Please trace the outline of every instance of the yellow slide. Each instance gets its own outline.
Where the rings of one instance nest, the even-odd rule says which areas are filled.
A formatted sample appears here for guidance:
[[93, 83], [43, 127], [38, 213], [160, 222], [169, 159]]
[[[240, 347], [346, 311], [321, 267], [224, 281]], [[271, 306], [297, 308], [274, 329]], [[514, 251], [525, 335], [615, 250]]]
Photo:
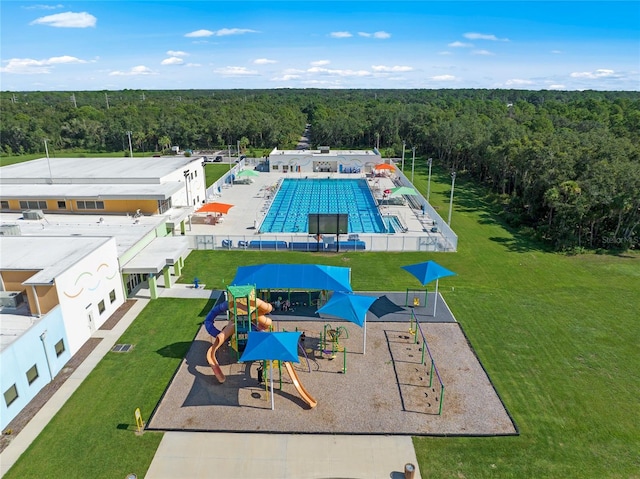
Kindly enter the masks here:
[[284, 362], [285, 367], [292, 380], [295, 387], [302, 399], [312, 408], [313, 408], [317, 405], [317, 401], [310, 395], [301, 383], [295, 370], [290, 362]]

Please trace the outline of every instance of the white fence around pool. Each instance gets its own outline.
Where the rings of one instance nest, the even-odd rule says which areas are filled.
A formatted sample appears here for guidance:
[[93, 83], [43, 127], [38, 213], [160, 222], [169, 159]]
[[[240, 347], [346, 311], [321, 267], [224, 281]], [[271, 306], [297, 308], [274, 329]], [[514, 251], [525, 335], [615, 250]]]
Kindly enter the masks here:
[[433, 234], [425, 233], [421, 235], [412, 235], [400, 233], [394, 234], [374, 234], [342, 235], [338, 238], [334, 235], [323, 235], [322, 241], [318, 242], [313, 236], [305, 235], [270, 234], [254, 235], [189, 235], [190, 248], [198, 250], [240, 250], [263, 251], [296, 251], [321, 252], [372, 251], [407, 252], [411, 251], [440, 252], [453, 251], [450, 244], [439, 233]]

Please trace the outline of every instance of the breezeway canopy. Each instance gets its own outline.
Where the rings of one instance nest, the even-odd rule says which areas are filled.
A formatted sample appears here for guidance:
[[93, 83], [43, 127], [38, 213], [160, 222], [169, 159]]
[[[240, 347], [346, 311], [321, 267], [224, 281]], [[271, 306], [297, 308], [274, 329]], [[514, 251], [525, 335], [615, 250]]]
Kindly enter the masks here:
[[287, 289], [310, 290], [324, 290], [353, 292], [350, 283], [350, 277], [351, 269], [346, 267], [302, 264], [262, 264], [264, 265], [246, 266], [238, 267], [235, 277], [231, 285], [241, 285], [254, 284], [257, 289]]

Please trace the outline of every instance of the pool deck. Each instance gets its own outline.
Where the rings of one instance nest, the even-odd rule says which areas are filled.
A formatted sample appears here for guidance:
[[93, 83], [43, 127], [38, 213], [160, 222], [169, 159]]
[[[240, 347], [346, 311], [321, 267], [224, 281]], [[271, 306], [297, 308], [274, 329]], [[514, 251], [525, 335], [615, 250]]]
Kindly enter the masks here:
[[[275, 186], [280, 178], [317, 178], [358, 179], [365, 178], [364, 174], [314, 173], [288, 173], [290, 174], [260, 172], [258, 177], [252, 177], [253, 182], [249, 184], [236, 184], [223, 188], [220, 194], [214, 198], [209, 198], [208, 202], [215, 201], [234, 205], [218, 224], [203, 224], [195, 218], [192, 222], [191, 227], [186, 234], [195, 235], [259, 235], [255, 227], [262, 219], [267, 211], [269, 188]], [[410, 205], [384, 205], [379, 207], [381, 213], [387, 215], [394, 215], [401, 218], [408, 230], [405, 234], [424, 234], [425, 229], [430, 229], [432, 225], [432, 220], [429, 216], [413, 210]], [[368, 179], [382, 191], [396, 187], [391, 178], [382, 176]], [[279, 236], [298, 236], [292, 233], [278, 233]], [[197, 214], [194, 216], [203, 218], [206, 216]], [[307, 238], [307, 234], [301, 234], [300, 237]], [[253, 169], [252, 165], [245, 169]], [[363, 233], [369, 235], [375, 233]]]

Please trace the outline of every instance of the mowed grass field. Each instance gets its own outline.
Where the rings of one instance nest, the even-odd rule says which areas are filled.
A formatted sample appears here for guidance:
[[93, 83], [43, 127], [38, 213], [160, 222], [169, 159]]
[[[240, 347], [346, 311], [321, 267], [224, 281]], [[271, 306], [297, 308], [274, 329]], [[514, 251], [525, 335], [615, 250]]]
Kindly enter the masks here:
[[[459, 274], [440, 281], [440, 290], [456, 316], [520, 430], [520, 436], [476, 438], [415, 438], [414, 443], [423, 477], [454, 478], [640, 478], [640, 313], [640, 258], [637, 254], [568, 256], [550, 252], [501, 225], [482, 191], [462, 178], [457, 181], [452, 226], [460, 236], [458, 253], [361, 253], [331, 254], [195, 251], [188, 257], [183, 276], [185, 283], [197, 276], [209, 288], [223, 287], [232, 280], [238, 266], [265, 263], [317, 263], [352, 267], [353, 289], [390, 291], [421, 286], [399, 266], [432, 259]], [[139, 406], [148, 418], [210, 306], [203, 300], [160, 299], [150, 304], [119, 341], [137, 344], [130, 354], [109, 353], [10, 472], [6, 478], [36, 477], [124, 477], [131, 471], [143, 478], [162, 435], [153, 432], [135, 436], [133, 412]], [[436, 174], [431, 181], [431, 201], [446, 219], [449, 196], [449, 177]], [[420, 170], [415, 185], [425, 193], [426, 178]]]

